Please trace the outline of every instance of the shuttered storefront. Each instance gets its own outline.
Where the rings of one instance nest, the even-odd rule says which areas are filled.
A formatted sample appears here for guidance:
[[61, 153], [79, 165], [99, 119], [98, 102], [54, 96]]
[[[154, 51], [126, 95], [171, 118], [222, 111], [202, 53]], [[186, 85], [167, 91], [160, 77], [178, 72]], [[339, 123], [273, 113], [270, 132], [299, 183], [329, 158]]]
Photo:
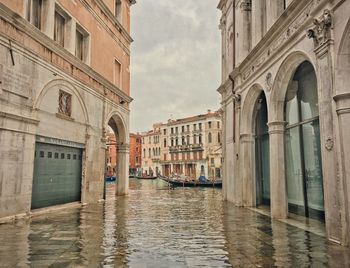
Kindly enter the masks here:
[[34, 209], [72, 202], [76, 201], [80, 201], [81, 195], [81, 178], [82, 156], [82, 149], [60, 145], [36, 142], [34, 169], [32, 195], [32, 203], [31, 208]]

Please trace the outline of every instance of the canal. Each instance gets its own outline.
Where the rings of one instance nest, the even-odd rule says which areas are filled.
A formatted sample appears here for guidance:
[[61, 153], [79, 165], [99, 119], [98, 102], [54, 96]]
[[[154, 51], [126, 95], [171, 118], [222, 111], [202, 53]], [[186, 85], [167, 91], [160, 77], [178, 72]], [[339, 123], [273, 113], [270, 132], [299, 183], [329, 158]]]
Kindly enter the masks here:
[[327, 242], [325, 238], [279, 221], [273, 221], [268, 217], [248, 209], [234, 207], [222, 201], [221, 189], [181, 188], [170, 190], [162, 180], [146, 181], [130, 179], [130, 196], [113, 198], [114, 184], [109, 184], [107, 188], [107, 202], [61, 210], [12, 224], [0, 224], [0, 267], [7, 267], [178, 267], [350, 267], [350, 254], [349, 249]]

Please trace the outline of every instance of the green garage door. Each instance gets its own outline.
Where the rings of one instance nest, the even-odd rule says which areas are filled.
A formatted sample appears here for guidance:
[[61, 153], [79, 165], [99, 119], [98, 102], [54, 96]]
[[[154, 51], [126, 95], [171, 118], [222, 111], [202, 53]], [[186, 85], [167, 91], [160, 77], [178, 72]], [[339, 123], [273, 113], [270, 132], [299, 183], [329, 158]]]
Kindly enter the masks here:
[[82, 156], [82, 150], [77, 148], [68, 147], [42, 143], [37, 142], [36, 145], [33, 182], [32, 197], [32, 203], [31, 208], [34, 209], [72, 202], [76, 201], [80, 201], [81, 193], [81, 178]]

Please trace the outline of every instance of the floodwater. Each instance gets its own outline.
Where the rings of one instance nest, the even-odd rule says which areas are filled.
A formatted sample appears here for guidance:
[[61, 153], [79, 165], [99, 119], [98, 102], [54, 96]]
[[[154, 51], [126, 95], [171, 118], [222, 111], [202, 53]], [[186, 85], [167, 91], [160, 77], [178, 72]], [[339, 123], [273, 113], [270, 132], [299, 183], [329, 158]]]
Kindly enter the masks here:
[[350, 253], [349, 249], [327, 242], [324, 238], [278, 221], [273, 221], [268, 217], [244, 208], [237, 208], [222, 201], [221, 189], [181, 188], [171, 190], [161, 180], [147, 181], [131, 179], [130, 184], [131, 189], [129, 197], [119, 197], [115, 199], [113, 194], [114, 184], [107, 186], [107, 202], [82, 207], [65, 209], [17, 223], [0, 225], [0, 267], [7, 267], [214, 267], [350, 267]]

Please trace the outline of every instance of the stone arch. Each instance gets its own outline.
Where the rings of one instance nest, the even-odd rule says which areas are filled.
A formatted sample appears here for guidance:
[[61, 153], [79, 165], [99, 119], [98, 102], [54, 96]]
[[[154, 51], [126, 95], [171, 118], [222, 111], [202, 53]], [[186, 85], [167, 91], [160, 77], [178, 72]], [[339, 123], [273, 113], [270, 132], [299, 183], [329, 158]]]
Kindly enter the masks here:
[[241, 147], [242, 159], [240, 164], [243, 166], [242, 171], [242, 198], [243, 206], [253, 207], [256, 206], [256, 163], [255, 140], [255, 124], [257, 109], [257, 104], [258, 100], [262, 93], [266, 95], [263, 88], [260, 84], [255, 84], [250, 87], [247, 93], [242, 105], [241, 122], [242, 122], [240, 139]]
[[128, 131], [128, 127], [123, 116], [120, 112], [116, 111], [111, 111], [113, 112], [110, 112], [106, 119], [104, 123], [104, 127], [106, 130], [107, 126], [111, 127], [118, 138], [118, 142], [125, 144], [128, 143], [129, 139], [128, 134], [127, 136]]
[[259, 84], [254, 84], [254, 85], [250, 87], [243, 102], [242, 109], [242, 113], [241, 123], [242, 121], [241, 132], [243, 134], [250, 134], [254, 133], [254, 114], [256, 102], [262, 92], [264, 91], [262, 86]]
[[109, 125], [114, 132], [116, 139], [117, 168], [117, 180], [116, 195], [127, 195], [129, 188], [129, 132], [128, 127], [122, 114], [115, 110], [110, 112], [106, 119], [104, 123], [104, 129], [105, 131]]
[[293, 75], [298, 67], [302, 62], [307, 61], [311, 63], [315, 70], [316, 70], [315, 66], [309, 57], [303, 52], [299, 51], [289, 54], [282, 63], [276, 75], [272, 88], [270, 96], [268, 103], [269, 109], [269, 122], [284, 122], [284, 108], [285, 98], [289, 83], [291, 82]]
[[88, 126], [90, 120], [89, 119], [89, 115], [85, 104], [82, 97], [77, 89], [73, 84], [66, 80], [62, 79], [54, 79], [47, 83], [39, 93], [35, 100], [33, 104], [33, 110], [38, 110], [45, 96], [50, 90], [59, 88], [63, 89], [77, 98], [78, 102], [80, 105], [82, 109], [84, 117], [85, 122]]

